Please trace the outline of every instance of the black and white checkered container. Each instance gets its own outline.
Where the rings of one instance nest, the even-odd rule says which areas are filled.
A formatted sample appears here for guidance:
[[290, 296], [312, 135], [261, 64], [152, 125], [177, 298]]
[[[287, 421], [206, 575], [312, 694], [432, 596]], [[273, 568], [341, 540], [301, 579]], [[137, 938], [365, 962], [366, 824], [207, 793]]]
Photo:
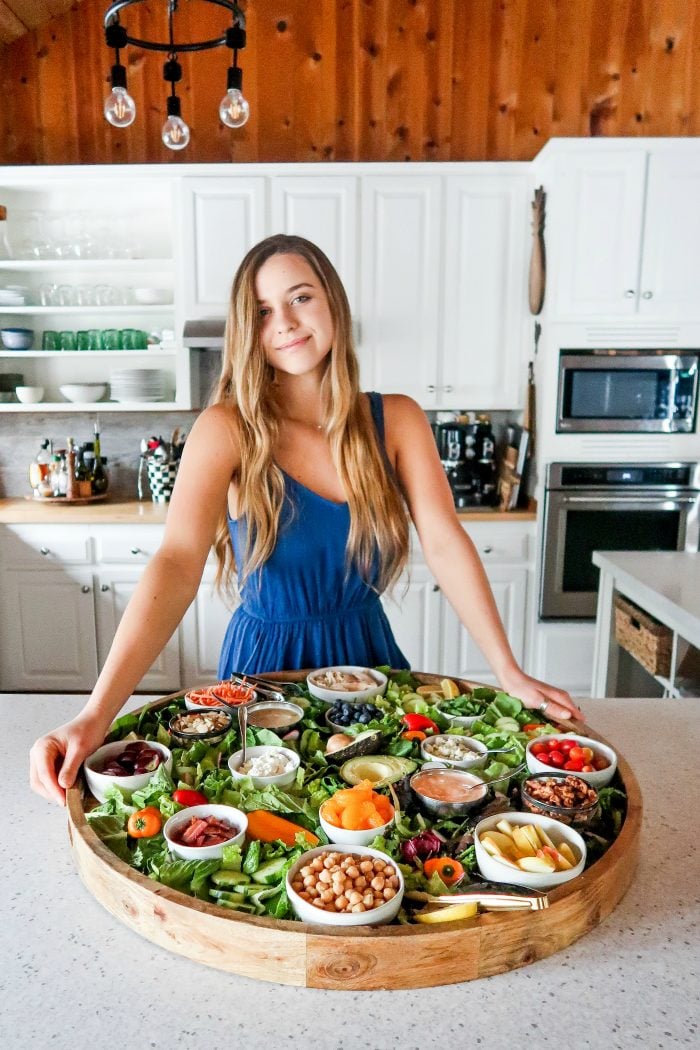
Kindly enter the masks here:
[[169, 502], [175, 481], [179, 462], [160, 463], [149, 459], [148, 466], [148, 479], [153, 502]]

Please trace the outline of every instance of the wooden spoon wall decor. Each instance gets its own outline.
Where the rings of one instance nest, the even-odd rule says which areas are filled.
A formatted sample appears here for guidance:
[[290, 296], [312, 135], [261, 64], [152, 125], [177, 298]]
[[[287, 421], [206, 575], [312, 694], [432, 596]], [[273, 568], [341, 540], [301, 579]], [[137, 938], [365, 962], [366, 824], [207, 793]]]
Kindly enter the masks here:
[[529, 273], [529, 303], [531, 314], [538, 315], [541, 311], [544, 303], [546, 280], [546, 261], [544, 235], [546, 193], [540, 185], [535, 191], [535, 195], [532, 205], [532, 244]]

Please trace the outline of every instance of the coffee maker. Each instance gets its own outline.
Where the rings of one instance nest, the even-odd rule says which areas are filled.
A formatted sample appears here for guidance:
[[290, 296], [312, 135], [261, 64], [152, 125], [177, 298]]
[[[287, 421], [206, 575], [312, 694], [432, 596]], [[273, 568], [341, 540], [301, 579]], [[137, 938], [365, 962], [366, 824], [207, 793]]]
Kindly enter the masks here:
[[496, 502], [496, 473], [494, 455], [494, 440], [490, 421], [487, 416], [479, 416], [475, 423], [454, 421], [434, 424], [433, 428], [441, 462], [452, 491], [456, 508], [483, 505], [490, 506]]

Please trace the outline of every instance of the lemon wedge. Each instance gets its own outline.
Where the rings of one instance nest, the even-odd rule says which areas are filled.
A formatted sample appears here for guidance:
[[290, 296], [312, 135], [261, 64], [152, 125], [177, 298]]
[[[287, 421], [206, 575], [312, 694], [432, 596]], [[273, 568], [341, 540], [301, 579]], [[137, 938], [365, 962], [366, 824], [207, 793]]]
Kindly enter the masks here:
[[460, 695], [459, 690], [455, 682], [450, 679], [444, 678], [446, 679], [441, 680], [440, 685], [444, 698], [449, 699], [454, 698]]
[[441, 692], [441, 686], [436, 683], [431, 685], [421, 685], [416, 690], [417, 694], [422, 697], [428, 697], [432, 695], [440, 696]]
[[470, 918], [476, 916], [478, 909], [477, 904], [473, 902], [450, 905], [449, 906], [430, 911], [416, 913], [414, 917], [418, 922], [429, 924], [448, 922]]

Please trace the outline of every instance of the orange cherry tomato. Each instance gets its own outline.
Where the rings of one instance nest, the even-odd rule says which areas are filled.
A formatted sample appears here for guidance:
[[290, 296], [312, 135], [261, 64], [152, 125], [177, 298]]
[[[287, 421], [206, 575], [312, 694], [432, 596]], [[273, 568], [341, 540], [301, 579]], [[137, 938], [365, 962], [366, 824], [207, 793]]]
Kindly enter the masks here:
[[407, 731], [401, 734], [401, 738], [411, 742], [416, 741], [420, 742], [425, 740], [427, 738], [427, 734], [419, 730], [413, 730], [411, 731]]
[[435, 857], [424, 861], [423, 868], [425, 875], [429, 877], [437, 873], [446, 886], [450, 886], [455, 884], [464, 876], [464, 869], [462, 865], [458, 860], [448, 857]]
[[147, 807], [132, 814], [129, 818], [127, 826], [127, 830], [129, 835], [135, 838], [149, 838], [154, 836], [160, 832], [162, 825], [162, 819], [160, 811], [155, 807]]

